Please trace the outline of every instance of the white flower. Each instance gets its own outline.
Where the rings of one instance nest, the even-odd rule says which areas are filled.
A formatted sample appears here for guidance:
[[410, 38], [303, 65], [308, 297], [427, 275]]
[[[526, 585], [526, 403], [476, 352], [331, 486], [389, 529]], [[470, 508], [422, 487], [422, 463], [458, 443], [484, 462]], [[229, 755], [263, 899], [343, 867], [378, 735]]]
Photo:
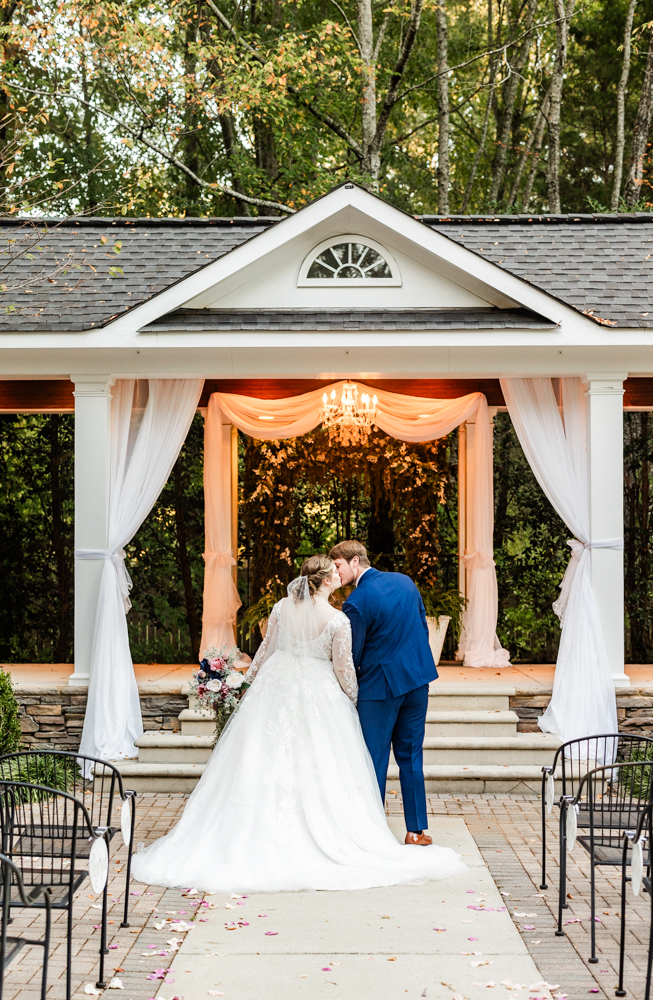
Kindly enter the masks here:
[[222, 685], [222, 681], [214, 679], [207, 682], [206, 687], [208, 691], [217, 692], [221, 691]]
[[241, 687], [243, 683], [243, 677], [239, 672], [234, 672], [227, 677], [225, 682], [227, 686], [231, 689], [237, 689]]

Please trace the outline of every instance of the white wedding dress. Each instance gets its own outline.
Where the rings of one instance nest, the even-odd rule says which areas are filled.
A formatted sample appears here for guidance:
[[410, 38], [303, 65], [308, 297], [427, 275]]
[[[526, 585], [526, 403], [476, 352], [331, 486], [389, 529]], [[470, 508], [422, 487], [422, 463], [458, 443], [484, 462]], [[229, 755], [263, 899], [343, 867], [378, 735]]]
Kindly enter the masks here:
[[312, 600], [301, 577], [272, 611], [265, 639], [245, 679], [253, 682], [222, 734], [178, 824], [171, 832], [134, 856], [132, 874], [143, 883], [228, 892], [259, 892], [313, 890], [351, 890], [444, 878], [467, 871], [459, 855], [449, 848], [400, 845], [388, 827], [376, 779], [356, 711], [357, 681], [351, 654], [351, 632], [348, 619], [319, 595]]

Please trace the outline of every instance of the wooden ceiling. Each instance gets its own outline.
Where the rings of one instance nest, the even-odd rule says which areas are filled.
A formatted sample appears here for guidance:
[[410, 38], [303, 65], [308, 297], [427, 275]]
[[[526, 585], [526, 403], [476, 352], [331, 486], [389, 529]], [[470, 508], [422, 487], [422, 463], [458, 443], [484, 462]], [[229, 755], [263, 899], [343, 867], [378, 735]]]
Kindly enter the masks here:
[[[0, 413], [56, 412], [61, 413], [74, 412], [73, 383], [67, 380], [0, 380]], [[366, 379], [365, 383], [373, 388], [382, 388], [388, 391], [427, 398], [453, 398], [477, 391], [485, 392], [490, 406], [504, 406], [505, 404], [498, 379], [454, 379], [444, 380], [422, 379], [378, 380]], [[265, 399], [277, 399], [300, 394], [332, 384], [333, 379], [326, 380], [276, 379], [206, 379], [199, 406], [207, 406], [210, 393], [217, 391], [233, 393]], [[625, 384], [624, 407], [653, 407], [653, 378], [629, 378]]]

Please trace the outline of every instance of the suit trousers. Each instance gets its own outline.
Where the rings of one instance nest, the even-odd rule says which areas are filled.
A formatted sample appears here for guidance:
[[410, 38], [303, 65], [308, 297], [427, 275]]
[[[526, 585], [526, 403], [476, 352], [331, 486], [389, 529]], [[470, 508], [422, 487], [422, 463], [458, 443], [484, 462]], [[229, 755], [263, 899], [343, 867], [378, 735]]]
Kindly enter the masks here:
[[385, 801], [386, 780], [391, 746], [399, 769], [404, 813], [407, 830], [413, 832], [424, 830], [428, 826], [423, 768], [423, 745], [429, 686], [427, 684], [394, 698], [386, 684], [387, 697], [379, 700], [358, 700], [358, 711], [364, 738], [371, 756], [379, 785], [382, 801]]

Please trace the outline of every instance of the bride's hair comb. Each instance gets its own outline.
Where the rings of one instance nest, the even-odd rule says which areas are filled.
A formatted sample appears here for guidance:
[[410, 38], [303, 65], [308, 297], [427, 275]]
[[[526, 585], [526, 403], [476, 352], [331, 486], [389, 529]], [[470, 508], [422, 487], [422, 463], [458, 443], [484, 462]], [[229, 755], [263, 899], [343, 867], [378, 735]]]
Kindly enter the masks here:
[[300, 576], [307, 577], [309, 590], [311, 597], [315, 596], [323, 581], [329, 577], [333, 571], [334, 565], [333, 561], [329, 556], [319, 554], [308, 557], [302, 565], [300, 572]]

